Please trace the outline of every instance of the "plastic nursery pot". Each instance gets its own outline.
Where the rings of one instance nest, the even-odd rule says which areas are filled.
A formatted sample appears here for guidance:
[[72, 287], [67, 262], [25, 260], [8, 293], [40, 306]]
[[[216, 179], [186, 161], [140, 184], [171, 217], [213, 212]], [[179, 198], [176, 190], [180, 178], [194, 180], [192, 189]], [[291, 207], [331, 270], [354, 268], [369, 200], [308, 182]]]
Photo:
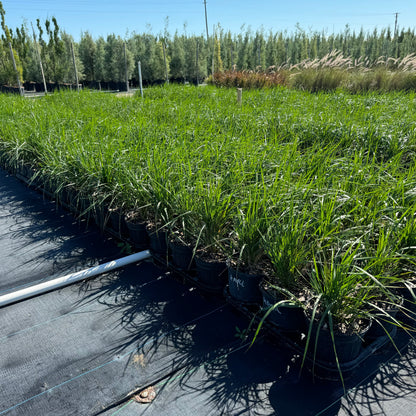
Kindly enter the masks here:
[[366, 339], [368, 342], [372, 342], [381, 337], [393, 337], [396, 333], [397, 329], [397, 325], [394, 321], [399, 313], [400, 306], [397, 306], [397, 308], [387, 308], [386, 312], [390, 316], [381, 315], [377, 317], [377, 320], [373, 318], [372, 324], [368, 331], [366, 335]]
[[70, 211], [75, 213], [77, 209], [77, 193], [75, 189], [70, 186], [67, 186], [63, 188], [61, 196], [61, 200], [67, 207]]
[[262, 280], [263, 276], [259, 274], [250, 274], [239, 270], [229, 266], [228, 269], [228, 278], [229, 292], [232, 298], [240, 302], [249, 304], [250, 303], [261, 303], [262, 297], [259, 287], [260, 281]]
[[112, 230], [120, 237], [127, 233], [127, 229], [124, 217], [120, 211], [120, 210], [115, 209], [111, 209], [109, 212], [109, 224]]
[[43, 189], [44, 194], [48, 195], [50, 197], [54, 198], [57, 192], [57, 186], [55, 182], [52, 177], [46, 176], [45, 175], [43, 182], [42, 191]]
[[[304, 311], [302, 307], [294, 305], [292, 306], [281, 305], [281, 306], [274, 308], [267, 317], [267, 321], [282, 331], [297, 332], [307, 333], [307, 326]], [[260, 285], [260, 290], [262, 294], [263, 308], [265, 313], [278, 302], [284, 301], [284, 297], [267, 286], [263, 282]]]
[[23, 163], [24, 162], [19, 162], [16, 167], [16, 173], [25, 179], [28, 179], [30, 170], [29, 166]]
[[404, 323], [412, 329], [416, 329], [416, 298], [413, 297], [416, 296], [416, 288], [413, 281], [409, 288], [405, 287], [399, 289], [398, 292], [400, 296], [402, 296], [403, 301], [398, 309], [397, 320]]
[[104, 204], [95, 204], [93, 212], [94, 220], [99, 229], [103, 231], [107, 224], [109, 218], [107, 206]]
[[193, 250], [192, 248], [184, 244], [177, 242], [170, 242], [169, 245], [171, 255], [174, 266], [182, 270], [187, 271], [191, 270], [194, 267]]
[[29, 186], [36, 189], [42, 188], [43, 184], [41, 178], [41, 174], [40, 176], [39, 172], [32, 168], [31, 167], [29, 171], [28, 184]]
[[76, 217], [79, 219], [83, 218], [89, 220], [91, 216], [96, 214], [91, 211], [91, 199], [86, 195], [75, 192], [71, 197], [70, 207]]
[[206, 290], [214, 292], [219, 293], [223, 291], [227, 281], [227, 267], [226, 262], [205, 260], [201, 257], [197, 255], [195, 258], [196, 269], [197, 273], [198, 281]]
[[146, 228], [146, 222], [131, 222], [126, 219], [125, 222], [127, 229], [129, 237], [134, 246], [139, 249], [142, 248], [147, 248], [149, 245], [149, 237]]
[[165, 257], [168, 255], [167, 235], [167, 231], [162, 231], [160, 230], [158, 231], [154, 229], [147, 229], [148, 234], [150, 242], [150, 248], [153, 253], [158, 256]]
[[[342, 333], [336, 330], [333, 332], [334, 338], [333, 342], [330, 331], [326, 325], [322, 325], [318, 333], [318, 322], [313, 322], [312, 325], [308, 350], [309, 357], [314, 357], [315, 352], [315, 359], [321, 362], [328, 363], [336, 363], [336, 358], [338, 358], [339, 363], [347, 363], [356, 359], [361, 353], [363, 346], [363, 340], [371, 325], [370, 323], [358, 333]], [[307, 320], [308, 326], [311, 320]]]

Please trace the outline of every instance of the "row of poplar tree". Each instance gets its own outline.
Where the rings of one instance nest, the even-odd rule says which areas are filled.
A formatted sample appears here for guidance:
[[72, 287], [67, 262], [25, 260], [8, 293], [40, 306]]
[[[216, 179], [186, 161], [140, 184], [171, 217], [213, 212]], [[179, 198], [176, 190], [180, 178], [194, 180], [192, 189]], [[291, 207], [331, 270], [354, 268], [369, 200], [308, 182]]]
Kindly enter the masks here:
[[71, 35], [60, 29], [55, 18], [48, 19], [42, 22], [38, 19], [30, 29], [25, 24], [13, 31], [6, 26], [5, 12], [0, 1], [1, 24], [3, 31], [0, 42], [0, 85], [12, 85], [17, 82], [10, 51], [10, 44], [22, 81], [42, 82], [39, 60], [41, 60], [47, 82], [63, 83], [75, 81], [72, 53], [73, 44], [78, 75], [81, 82], [125, 81], [127, 66], [127, 77], [135, 84], [138, 80], [137, 62], [141, 62], [142, 77], [145, 84], [156, 83], [167, 79], [192, 82], [201, 81], [212, 72], [232, 69], [245, 70], [267, 69], [287, 64], [295, 64], [307, 59], [321, 58], [333, 50], [341, 51], [344, 55], [355, 59], [366, 58], [371, 64], [375, 64], [380, 56], [400, 58], [416, 52], [416, 35], [414, 30], [398, 30], [394, 34], [389, 28], [366, 33], [362, 30], [356, 33], [347, 26], [343, 32], [329, 35], [324, 32], [307, 33], [298, 25], [294, 33], [254, 31], [242, 27], [240, 34], [233, 34], [224, 30], [218, 25], [214, 35], [208, 39], [204, 36], [187, 35], [186, 31], [172, 35], [165, 29], [164, 33], [156, 36], [150, 33], [134, 34], [125, 39], [113, 34], [95, 39], [87, 32], [83, 33], [79, 42], [74, 42]]

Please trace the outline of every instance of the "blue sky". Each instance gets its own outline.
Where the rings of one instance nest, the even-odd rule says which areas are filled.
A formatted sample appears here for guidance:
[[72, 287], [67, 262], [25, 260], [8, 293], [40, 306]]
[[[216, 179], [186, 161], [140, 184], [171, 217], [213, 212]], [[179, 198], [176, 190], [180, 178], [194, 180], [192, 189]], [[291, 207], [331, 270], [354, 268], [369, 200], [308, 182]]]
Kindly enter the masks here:
[[[254, 31], [263, 28], [266, 32], [286, 30], [290, 33], [295, 32], [297, 23], [306, 31], [324, 31], [328, 34], [342, 31], [348, 23], [351, 29], [359, 31], [361, 27], [366, 31], [388, 27], [394, 28], [395, 20], [395, 13], [398, 13], [398, 28], [414, 28], [416, 24], [416, 0], [351, 0], [347, 1], [265, 0], [250, 1], [246, 0], [207, 0], [207, 5], [209, 32], [213, 31], [213, 26], [219, 23], [223, 29], [236, 33], [249, 27]], [[187, 34], [205, 34], [204, 0], [116, 0], [74, 0], [70, 1], [54, 0], [2, 0], [6, 13], [6, 24], [13, 29], [25, 22], [30, 26], [30, 22], [35, 23], [38, 17], [43, 23], [46, 18], [55, 16], [61, 28], [78, 40], [83, 31], [89, 31], [95, 38], [113, 33], [122, 37], [128, 36], [133, 32], [150, 32], [156, 35], [163, 32], [168, 17], [168, 31], [172, 34], [177, 30], [183, 34], [185, 24]]]

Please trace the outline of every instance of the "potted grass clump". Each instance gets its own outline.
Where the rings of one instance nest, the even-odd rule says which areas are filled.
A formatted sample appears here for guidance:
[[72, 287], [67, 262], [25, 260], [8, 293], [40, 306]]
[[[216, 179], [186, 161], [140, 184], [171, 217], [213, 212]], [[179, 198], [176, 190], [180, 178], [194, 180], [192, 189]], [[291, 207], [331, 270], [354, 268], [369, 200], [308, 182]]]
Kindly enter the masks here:
[[232, 237], [232, 254], [229, 260], [228, 271], [228, 287], [230, 296], [237, 301], [246, 304], [256, 304], [261, 302], [262, 297], [259, 286], [266, 273], [270, 266], [264, 251], [264, 236], [267, 230], [268, 222], [266, 200], [257, 189], [253, 189], [247, 199], [245, 204], [240, 206], [234, 218]]
[[151, 252], [165, 263], [168, 263], [169, 250], [168, 249], [168, 230], [166, 226], [169, 222], [170, 214], [167, 207], [163, 207], [161, 201], [155, 206], [149, 205], [147, 209], [148, 219], [146, 226], [147, 233], [149, 238]]
[[410, 324], [413, 331], [416, 327], [416, 239], [416, 207], [413, 203], [411, 207], [400, 215], [397, 215], [397, 226], [398, 232], [396, 232], [393, 241], [397, 242], [394, 251], [400, 257], [397, 268], [398, 270], [397, 276], [399, 280], [398, 287], [398, 291], [403, 297], [403, 306], [401, 310], [404, 320]]
[[108, 214], [108, 223], [109, 227], [112, 231], [118, 238], [122, 238], [129, 233], [127, 227], [125, 220], [125, 210], [126, 206], [119, 189], [119, 185], [114, 185], [109, 193]]
[[326, 248], [313, 255], [313, 267], [310, 272], [309, 279], [309, 293], [305, 305], [305, 314], [308, 326], [302, 362], [302, 367], [307, 359], [311, 363], [313, 372], [317, 364], [319, 367], [331, 368], [338, 373], [343, 383], [343, 376], [342, 368], [353, 368], [363, 350], [365, 337], [372, 323], [373, 312], [371, 306], [377, 295], [375, 288], [381, 284], [376, 277], [371, 275], [362, 268], [359, 252], [359, 244], [351, 244], [346, 250]]
[[[397, 329], [414, 330], [414, 274], [412, 270], [412, 246], [407, 244], [413, 243], [413, 232], [409, 233], [413, 227], [409, 228], [408, 224], [401, 224], [400, 219], [396, 219], [387, 226], [375, 227], [371, 236], [365, 244], [367, 250], [365, 258], [366, 263], [363, 267], [364, 271], [372, 276], [377, 276], [373, 299], [369, 305], [372, 315], [372, 325], [366, 337], [371, 343], [381, 337], [389, 338], [394, 344], [393, 338]], [[404, 324], [400, 318], [406, 319], [408, 323]]]
[[267, 233], [265, 240], [265, 251], [271, 263], [271, 270], [259, 285], [262, 293], [264, 314], [260, 325], [266, 320], [280, 330], [300, 333], [305, 331], [304, 303], [306, 278], [305, 275], [312, 258], [311, 243], [308, 239], [308, 221], [304, 213], [295, 213], [293, 209], [289, 209], [281, 217], [273, 221]]
[[191, 195], [194, 199], [195, 203], [192, 210], [187, 216], [187, 220], [189, 232], [196, 237], [195, 246], [195, 261], [197, 276], [197, 283], [204, 291], [216, 293], [221, 293], [226, 285], [227, 279], [227, 251], [231, 222], [231, 215], [234, 205], [233, 193], [226, 191], [223, 183], [219, 181], [214, 181], [207, 183], [200, 180], [196, 182]]
[[[97, 203], [97, 194], [93, 194], [92, 196], [87, 192], [82, 189], [78, 189], [75, 194], [75, 197], [73, 201], [74, 210], [75, 214], [79, 220], [84, 219], [89, 220], [91, 215], [96, 221], [95, 207], [96, 209], [95, 203]], [[96, 220], [97, 225], [99, 224]]]
[[194, 249], [193, 242], [195, 242], [195, 237], [191, 232], [191, 228], [189, 222], [189, 213], [185, 212], [184, 214], [179, 215], [168, 225], [169, 231], [169, 246], [174, 266], [183, 271], [190, 272], [194, 267]]
[[96, 224], [101, 231], [104, 231], [108, 225], [110, 220], [110, 213], [109, 209], [111, 202], [112, 197], [111, 192], [106, 185], [102, 184], [98, 184], [93, 192], [87, 188], [82, 189], [81, 200], [80, 199], [81, 207], [81, 215], [88, 215], [91, 213], [94, 220]]
[[124, 220], [129, 238], [133, 245], [138, 249], [145, 249], [149, 247], [149, 238], [147, 230], [147, 224], [149, 217], [150, 204], [146, 204], [142, 199], [137, 197], [135, 193], [131, 192], [126, 198], [127, 201], [124, 216]]
[[124, 220], [130, 240], [137, 249], [143, 249], [147, 248], [149, 243], [149, 239], [146, 227], [147, 222], [143, 217], [142, 211], [139, 206], [139, 208], [133, 208], [127, 209], [124, 215]]
[[146, 211], [147, 223], [146, 227], [150, 243], [150, 251], [164, 263], [169, 264], [169, 248], [168, 243], [169, 231], [168, 227], [175, 215], [175, 208], [174, 204], [175, 200], [176, 190], [179, 180], [174, 170], [171, 168], [169, 160], [165, 156], [158, 155], [159, 159], [155, 160], [150, 160], [146, 167], [148, 170], [146, 177], [142, 180], [141, 188], [146, 200]]
[[112, 230], [116, 235], [117, 237], [122, 238], [128, 233], [127, 225], [126, 225], [124, 212], [122, 202], [121, 204], [112, 205], [108, 208], [109, 214], [109, 225]]
[[196, 199], [190, 189], [188, 182], [189, 178], [183, 180], [178, 182], [176, 186], [175, 192], [172, 196], [173, 218], [166, 226], [168, 233], [168, 244], [173, 265], [177, 270], [188, 273], [188, 277], [193, 273], [195, 268], [194, 251], [196, 238], [195, 233], [195, 228], [192, 223], [193, 219], [191, 215], [195, 207]]
[[129, 238], [136, 249], [145, 249], [149, 247], [149, 238], [146, 227], [151, 214], [153, 213], [148, 198], [148, 194], [146, 190], [143, 186], [143, 182], [144, 178], [138, 176], [135, 172], [127, 171], [127, 180], [125, 185], [121, 190], [120, 200], [124, 201], [124, 220]]

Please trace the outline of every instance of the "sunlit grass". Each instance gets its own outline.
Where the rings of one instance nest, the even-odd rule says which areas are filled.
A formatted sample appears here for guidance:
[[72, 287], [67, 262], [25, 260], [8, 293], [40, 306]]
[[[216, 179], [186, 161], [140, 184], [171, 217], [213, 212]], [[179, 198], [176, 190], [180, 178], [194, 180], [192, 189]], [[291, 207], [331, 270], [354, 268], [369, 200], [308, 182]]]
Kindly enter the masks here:
[[[345, 293], [358, 293], [353, 286], [362, 284], [362, 276], [372, 275], [378, 281], [387, 282], [394, 274], [413, 278], [414, 261], [416, 177], [415, 173], [416, 127], [415, 97], [413, 93], [368, 93], [361, 95], [342, 93], [310, 93], [279, 88], [262, 91], [243, 91], [243, 105], [237, 105], [235, 90], [223, 89], [170, 86], [146, 89], [144, 97], [120, 97], [88, 91], [57, 93], [32, 102], [19, 97], [0, 96], [0, 144], [2, 164], [15, 171], [22, 162], [31, 168], [31, 172], [53, 188], [58, 195], [68, 188], [75, 189], [94, 205], [105, 204], [128, 211], [135, 210], [143, 219], [167, 228], [185, 242], [202, 250], [233, 259], [249, 269], [262, 262], [269, 263], [276, 276], [269, 276], [279, 282], [279, 270], [288, 270], [292, 281], [301, 281], [311, 292], [320, 285], [307, 284], [304, 270], [317, 271], [320, 284], [325, 284], [327, 271], [337, 270], [336, 276], [347, 275]], [[280, 284], [293, 287], [284, 275]], [[338, 261], [349, 260], [345, 267], [333, 262]], [[334, 319], [342, 319], [343, 315], [334, 313]]]

